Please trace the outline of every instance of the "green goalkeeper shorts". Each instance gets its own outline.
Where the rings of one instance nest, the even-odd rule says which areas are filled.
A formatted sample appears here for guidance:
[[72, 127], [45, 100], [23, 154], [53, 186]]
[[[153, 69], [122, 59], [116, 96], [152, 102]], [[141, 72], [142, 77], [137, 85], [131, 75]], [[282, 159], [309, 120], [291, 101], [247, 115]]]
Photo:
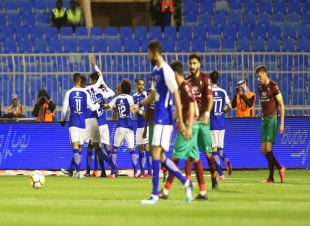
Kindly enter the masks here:
[[261, 143], [270, 142], [271, 142], [274, 144], [276, 140], [277, 128], [277, 118], [275, 117], [271, 118], [265, 118], [262, 120], [261, 131]]
[[210, 127], [210, 123], [206, 125], [203, 124], [203, 121], [201, 117], [198, 122], [199, 129], [197, 139], [199, 149], [204, 152], [211, 153], [212, 153], [212, 145], [211, 138]]

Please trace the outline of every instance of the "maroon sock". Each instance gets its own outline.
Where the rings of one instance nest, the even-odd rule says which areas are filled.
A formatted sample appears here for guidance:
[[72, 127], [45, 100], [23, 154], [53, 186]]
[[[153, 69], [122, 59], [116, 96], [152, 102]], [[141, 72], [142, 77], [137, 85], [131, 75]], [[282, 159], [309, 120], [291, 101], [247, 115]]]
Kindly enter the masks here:
[[212, 154], [210, 158], [207, 157], [208, 162], [211, 175], [211, 178], [216, 178], [215, 162], [215, 161], [213, 156]]
[[195, 169], [197, 180], [199, 185], [200, 191], [202, 191], [206, 190], [206, 188], [204, 179], [203, 170], [204, 172], [202, 164], [200, 160], [198, 160], [198, 161], [194, 163], [195, 167]]
[[190, 179], [191, 179], [192, 164], [192, 162], [189, 158], [187, 161], [186, 159], [185, 168], [185, 173], [187, 178]]
[[277, 169], [280, 170], [282, 169], [282, 167], [279, 163], [275, 157], [273, 153], [273, 151], [269, 152], [272, 154], [273, 158], [274, 167], [275, 165]]
[[[174, 175], [173, 174], [169, 174], [169, 175], [165, 184], [164, 188], [168, 190], [170, 190], [174, 179]], [[172, 159], [172, 160], [175, 164], [177, 167], [178, 163], [178, 160], [176, 159]]]
[[272, 178], [273, 180], [274, 170], [274, 157], [272, 153], [273, 152], [267, 152], [266, 157], [268, 162], [269, 172], [269, 178]]

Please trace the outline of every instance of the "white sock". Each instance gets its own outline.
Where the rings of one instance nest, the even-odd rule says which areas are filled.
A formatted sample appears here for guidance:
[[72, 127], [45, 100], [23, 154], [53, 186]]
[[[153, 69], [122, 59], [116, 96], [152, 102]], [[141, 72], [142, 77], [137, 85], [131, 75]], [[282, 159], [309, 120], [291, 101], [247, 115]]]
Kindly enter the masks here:
[[201, 194], [199, 195], [205, 196], [206, 194], [206, 190], [198, 192]]
[[164, 188], [163, 191], [164, 195], [169, 195], [169, 190], [168, 190]]

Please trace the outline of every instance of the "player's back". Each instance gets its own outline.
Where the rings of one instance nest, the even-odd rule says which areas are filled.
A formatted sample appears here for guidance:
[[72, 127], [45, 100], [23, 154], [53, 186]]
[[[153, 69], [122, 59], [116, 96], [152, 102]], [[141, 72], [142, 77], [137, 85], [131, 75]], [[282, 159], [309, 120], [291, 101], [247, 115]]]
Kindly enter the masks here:
[[119, 127], [127, 128], [132, 130], [133, 128], [133, 122], [131, 117], [130, 106], [134, 103], [133, 101], [133, 97], [129, 95], [125, 94], [121, 94], [112, 100], [113, 103], [113, 101], [115, 102], [114, 106], [115, 106], [118, 112], [119, 118]]
[[[99, 126], [104, 125], [107, 123], [106, 120], [106, 112], [101, 108], [99, 108], [96, 112], [96, 117], [98, 121], [98, 124]], [[96, 94], [96, 99], [97, 103], [105, 103], [105, 100], [103, 92], [106, 92], [103, 90], [99, 89], [99, 91], [98, 89], [96, 93], [95, 96]]]
[[[136, 92], [133, 96], [134, 104], [138, 104], [147, 97], [147, 93], [148, 92], [144, 91], [143, 92], [139, 94], [137, 93]], [[144, 116], [140, 114], [138, 114], [137, 117], [137, 127], [140, 128], [144, 128], [144, 122], [145, 124]], [[144, 112], [144, 107], [142, 109]]]
[[70, 110], [70, 115], [69, 124], [70, 128], [72, 126], [80, 128], [85, 128], [85, 115], [87, 108], [87, 94], [83, 88], [77, 87], [73, 87], [73, 88], [67, 91], [65, 97], [66, 98], [68, 98]]
[[224, 89], [217, 87], [212, 87], [213, 97], [213, 105], [210, 116], [211, 126], [210, 130], [221, 130], [225, 129], [225, 125], [224, 121], [225, 119], [225, 115], [224, 111], [225, 107], [229, 102], [230, 104], [229, 96], [228, 98], [227, 93]]
[[[85, 90], [90, 96], [91, 101], [94, 105], [95, 104], [98, 102], [97, 99], [96, 94], [95, 94], [97, 90], [98, 89], [96, 85], [90, 85], [85, 87]], [[96, 115], [96, 111], [91, 111], [88, 107], [85, 114], [85, 117], [86, 119], [91, 118], [96, 118], [97, 114]]]

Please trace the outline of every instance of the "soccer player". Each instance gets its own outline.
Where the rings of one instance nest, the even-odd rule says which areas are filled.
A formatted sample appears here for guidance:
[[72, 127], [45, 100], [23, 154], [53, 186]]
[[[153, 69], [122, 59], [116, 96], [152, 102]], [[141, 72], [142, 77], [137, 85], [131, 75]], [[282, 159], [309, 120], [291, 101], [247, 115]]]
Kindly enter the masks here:
[[225, 126], [225, 119], [224, 114], [230, 111], [232, 107], [230, 100], [225, 90], [217, 86], [218, 79], [219, 75], [216, 70], [211, 72], [210, 77], [212, 86], [213, 98], [213, 107], [211, 111], [210, 118], [210, 123], [212, 147], [212, 153], [214, 157], [215, 161], [216, 168], [220, 176], [219, 176], [218, 180], [225, 180], [225, 177], [221, 168], [220, 164], [220, 160], [219, 155], [225, 163], [228, 175], [231, 175], [232, 171], [232, 167], [229, 159], [225, 155], [223, 150], [224, 146]]
[[261, 135], [261, 147], [263, 155], [265, 156], [268, 162], [269, 170], [269, 176], [263, 183], [274, 183], [274, 166], [276, 166], [279, 171], [280, 179], [282, 183], [284, 182], [286, 169], [284, 166], [281, 166], [275, 157], [272, 150], [274, 144], [276, 140], [277, 126], [277, 119], [278, 107], [280, 104], [281, 112], [281, 120], [279, 130], [280, 134], [283, 134], [284, 130], [284, 120], [285, 108], [282, 96], [280, 90], [278, 86], [275, 82], [268, 78], [267, 69], [264, 65], [259, 65], [255, 70], [260, 84], [258, 86], [263, 117], [262, 116]]
[[[198, 195], [195, 199], [202, 199], [207, 200], [208, 198], [205, 184], [204, 177], [203, 167], [199, 158], [199, 151], [197, 143], [197, 139], [199, 128], [197, 121], [199, 114], [199, 112], [192, 89], [190, 83], [185, 80], [183, 76], [183, 64], [179, 61], [174, 61], [170, 65], [175, 74], [175, 76], [179, 89], [181, 99], [182, 109], [183, 122], [185, 122], [187, 128], [185, 136], [180, 133], [179, 132], [175, 143], [172, 158], [173, 162], [177, 165], [178, 163], [178, 159], [190, 160], [195, 164], [196, 174], [199, 186], [200, 191]], [[159, 197], [164, 199], [168, 199], [169, 191], [173, 182], [174, 176], [170, 174], [164, 187], [159, 193]], [[180, 118], [175, 113], [175, 118]]]
[[[152, 172], [151, 157], [148, 144], [148, 138], [144, 138], [142, 137], [144, 129], [145, 122], [144, 115], [145, 117], [144, 107], [142, 107], [139, 111], [137, 117], [137, 122], [136, 139], [136, 143], [138, 147], [139, 155], [139, 160], [141, 172], [140, 177], [147, 178], [152, 178]], [[138, 105], [141, 101], [147, 97], [147, 93], [144, 90], [145, 84], [144, 79], [140, 78], [136, 80], [137, 91], [138, 92], [133, 95], [134, 103]], [[144, 166], [145, 160], [147, 163], [148, 172], [149, 173], [145, 174]], [[145, 153], [143, 149], [143, 147], [145, 149]]]
[[63, 103], [61, 119], [61, 125], [65, 127], [65, 118], [67, 111], [68, 107], [70, 107], [69, 132], [73, 150], [73, 155], [74, 163], [76, 170], [76, 178], [81, 178], [83, 177], [80, 172], [81, 155], [79, 154], [81, 151], [81, 143], [84, 142], [85, 119], [85, 114], [87, 106], [94, 111], [100, 108], [100, 104], [93, 104], [91, 100], [90, 96], [84, 89], [80, 87], [81, 80], [81, 76], [79, 73], [75, 73], [73, 76], [74, 87], [66, 92]]
[[119, 147], [123, 143], [124, 139], [126, 140], [130, 153], [133, 167], [134, 171], [134, 177], [138, 179], [137, 166], [137, 157], [134, 148], [134, 141], [133, 122], [131, 116], [130, 110], [130, 106], [134, 105], [133, 97], [129, 95], [131, 91], [131, 85], [129, 79], [123, 79], [121, 83], [121, 94], [113, 99], [108, 105], [104, 105], [102, 109], [106, 110], [110, 108], [117, 108], [119, 119], [118, 127], [115, 132], [114, 141], [114, 148], [112, 153], [111, 164], [112, 166], [111, 173], [107, 178], [115, 178], [117, 169], [117, 165], [116, 161], [117, 157], [117, 151]]
[[[186, 80], [190, 82], [193, 88], [193, 93], [194, 93], [199, 110], [199, 118], [198, 122], [199, 126], [198, 139], [197, 138], [199, 148], [203, 151], [207, 159], [209, 166], [211, 174], [212, 185], [212, 189], [218, 189], [218, 185], [216, 175], [215, 166], [215, 162], [214, 158], [212, 154], [212, 147], [210, 133], [210, 113], [212, 109], [213, 103], [213, 97], [210, 79], [208, 76], [200, 71], [200, 56], [194, 53], [189, 56], [190, 72], [191, 74], [186, 77]], [[187, 177], [190, 177], [192, 164], [189, 160], [186, 163], [186, 173]]]
[[152, 142], [152, 154], [153, 176], [152, 182], [153, 186], [151, 198], [141, 201], [142, 204], [154, 204], [158, 203], [158, 194], [160, 162], [168, 169], [169, 173], [174, 175], [181, 181], [185, 188], [186, 192], [186, 201], [189, 202], [191, 201], [192, 190], [193, 186], [190, 180], [183, 176], [181, 172], [170, 159], [167, 158], [164, 151], [168, 151], [169, 149], [172, 130], [173, 118], [172, 93], [174, 97], [176, 106], [176, 113], [179, 117], [178, 126], [179, 131], [183, 134], [185, 134], [185, 128], [182, 115], [180, 97], [174, 74], [174, 73], [168, 64], [164, 60], [161, 54], [162, 50], [161, 43], [157, 40], [152, 40], [148, 45], [148, 57], [152, 65], [155, 66], [152, 73], [153, 77], [152, 90], [149, 96], [137, 105], [131, 106], [131, 111], [134, 113], [138, 112], [141, 107], [150, 104], [155, 98], [154, 122], [155, 120], [154, 132]]

